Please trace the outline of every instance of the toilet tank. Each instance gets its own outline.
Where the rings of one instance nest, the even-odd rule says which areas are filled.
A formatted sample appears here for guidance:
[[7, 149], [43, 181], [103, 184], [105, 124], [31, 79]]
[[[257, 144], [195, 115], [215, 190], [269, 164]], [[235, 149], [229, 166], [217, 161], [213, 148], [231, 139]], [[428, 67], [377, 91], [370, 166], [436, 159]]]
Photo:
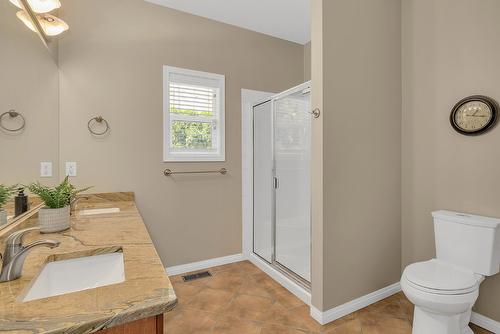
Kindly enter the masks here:
[[449, 263], [472, 270], [475, 273], [487, 276], [498, 274], [500, 267], [500, 219], [485, 217], [474, 215], [442, 210], [433, 212], [436, 248], [437, 259]]

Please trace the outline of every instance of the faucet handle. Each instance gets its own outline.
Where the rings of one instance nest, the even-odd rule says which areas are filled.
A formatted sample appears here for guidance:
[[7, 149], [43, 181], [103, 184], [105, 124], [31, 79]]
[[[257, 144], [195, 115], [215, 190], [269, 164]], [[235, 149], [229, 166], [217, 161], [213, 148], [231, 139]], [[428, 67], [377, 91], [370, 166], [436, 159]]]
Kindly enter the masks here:
[[5, 243], [6, 247], [13, 246], [22, 246], [23, 239], [26, 234], [33, 231], [39, 231], [41, 227], [36, 227], [28, 228], [17, 231], [9, 235], [6, 239]]

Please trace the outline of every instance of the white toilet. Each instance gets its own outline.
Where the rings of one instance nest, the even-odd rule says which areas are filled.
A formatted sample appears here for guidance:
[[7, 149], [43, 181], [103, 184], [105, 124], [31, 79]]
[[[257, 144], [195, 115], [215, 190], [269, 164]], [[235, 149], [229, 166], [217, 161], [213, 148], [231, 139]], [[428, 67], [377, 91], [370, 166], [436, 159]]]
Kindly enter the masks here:
[[434, 220], [436, 250], [437, 258], [429, 261], [412, 264], [405, 268], [401, 280], [401, 286], [404, 293], [415, 306], [413, 325], [413, 334], [469, 334], [473, 333], [468, 325], [471, 317], [471, 310], [479, 295], [479, 286], [486, 276], [491, 276], [499, 273], [500, 259], [500, 219], [490, 218], [448, 211], [437, 211], [432, 213]]

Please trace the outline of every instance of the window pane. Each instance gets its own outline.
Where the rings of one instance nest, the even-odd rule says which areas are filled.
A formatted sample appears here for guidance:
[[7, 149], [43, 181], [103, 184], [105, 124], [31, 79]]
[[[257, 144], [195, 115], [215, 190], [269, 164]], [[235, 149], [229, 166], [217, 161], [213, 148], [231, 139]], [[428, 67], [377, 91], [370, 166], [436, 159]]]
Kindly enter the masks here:
[[204, 87], [171, 82], [169, 88], [170, 112], [180, 114], [196, 116], [213, 116], [216, 102], [216, 88]]
[[224, 161], [225, 157], [224, 115], [225, 99], [225, 79], [222, 75], [164, 66], [164, 128], [164, 161]]
[[177, 150], [213, 150], [212, 135], [212, 123], [206, 122], [173, 121], [171, 123], [171, 148]]

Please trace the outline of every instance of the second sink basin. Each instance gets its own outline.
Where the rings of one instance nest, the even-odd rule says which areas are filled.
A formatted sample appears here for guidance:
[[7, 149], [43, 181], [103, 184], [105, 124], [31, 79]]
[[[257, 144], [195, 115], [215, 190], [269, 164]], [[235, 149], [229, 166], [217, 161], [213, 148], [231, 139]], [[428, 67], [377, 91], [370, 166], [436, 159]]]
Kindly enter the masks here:
[[90, 289], [123, 282], [125, 281], [125, 276], [123, 256], [122, 252], [112, 253], [51, 262], [47, 263], [39, 275], [34, 281], [26, 296], [21, 300], [24, 302]]

